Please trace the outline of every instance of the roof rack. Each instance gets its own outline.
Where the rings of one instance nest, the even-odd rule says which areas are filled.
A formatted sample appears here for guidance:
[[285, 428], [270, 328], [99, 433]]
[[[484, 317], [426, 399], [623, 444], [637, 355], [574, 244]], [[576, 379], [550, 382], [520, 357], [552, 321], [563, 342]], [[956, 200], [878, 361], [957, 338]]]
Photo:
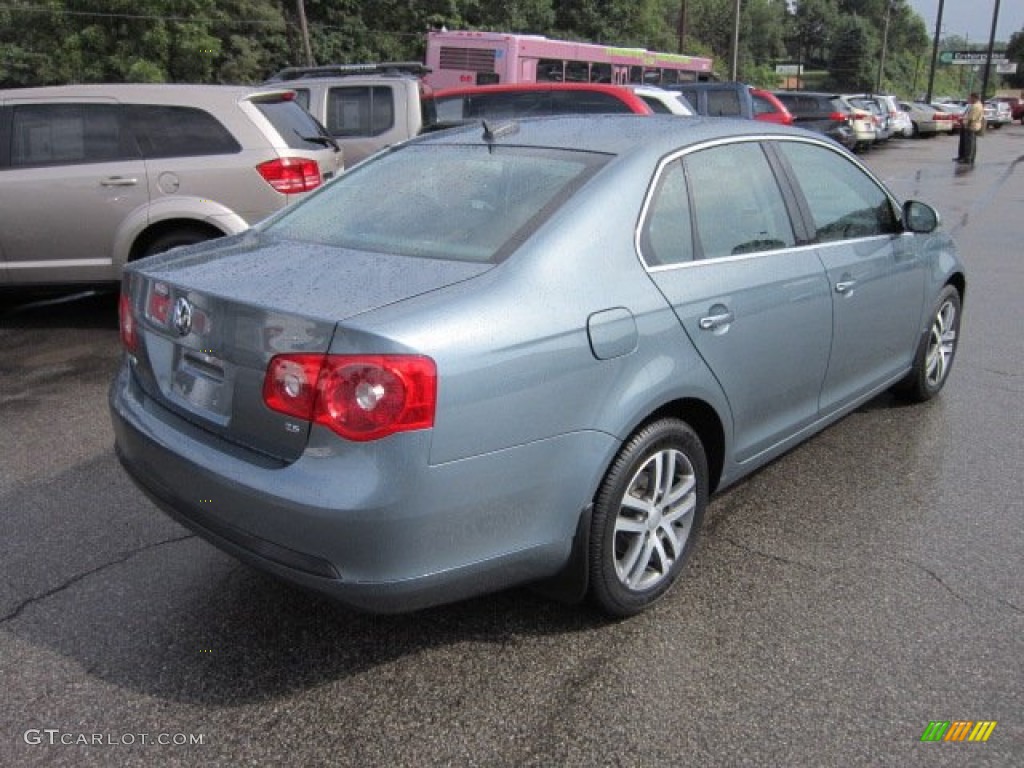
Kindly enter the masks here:
[[278, 82], [320, 77], [341, 77], [373, 74], [388, 75], [407, 75], [422, 76], [430, 73], [432, 69], [419, 62], [383, 62], [379, 63], [327, 65], [308, 67], [287, 67], [274, 75], [266, 82]]

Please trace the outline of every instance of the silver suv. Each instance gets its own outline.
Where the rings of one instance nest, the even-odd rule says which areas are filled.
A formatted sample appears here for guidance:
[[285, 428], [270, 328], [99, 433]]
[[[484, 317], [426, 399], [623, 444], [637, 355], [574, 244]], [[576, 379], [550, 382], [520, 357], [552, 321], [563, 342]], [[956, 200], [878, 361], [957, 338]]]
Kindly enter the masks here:
[[226, 86], [118, 84], [0, 90], [0, 284], [17, 285], [116, 281], [125, 262], [174, 247], [239, 232], [305, 194], [344, 169], [343, 155], [325, 130], [296, 103], [293, 91]]

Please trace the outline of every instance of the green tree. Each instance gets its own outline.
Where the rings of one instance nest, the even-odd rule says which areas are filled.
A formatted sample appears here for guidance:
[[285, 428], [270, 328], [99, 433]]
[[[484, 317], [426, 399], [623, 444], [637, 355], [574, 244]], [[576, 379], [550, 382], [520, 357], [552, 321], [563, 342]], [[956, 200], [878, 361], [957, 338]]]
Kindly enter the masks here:
[[879, 44], [868, 22], [859, 16], [842, 16], [835, 30], [830, 62], [830, 83], [838, 90], [851, 92], [868, 91], [873, 90], [876, 73], [877, 60], [865, 53], [878, 49]]

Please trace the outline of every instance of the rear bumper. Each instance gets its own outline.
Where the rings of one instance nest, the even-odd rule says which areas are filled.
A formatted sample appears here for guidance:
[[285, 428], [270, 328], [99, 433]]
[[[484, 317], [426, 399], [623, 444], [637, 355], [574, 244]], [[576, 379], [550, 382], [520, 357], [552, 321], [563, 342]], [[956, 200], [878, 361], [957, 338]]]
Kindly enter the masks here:
[[166, 513], [230, 555], [297, 584], [326, 593], [355, 608], [373, 612], [401, 612], [452, 601], [551, 576], [567, 563], [581, 510], [589, 503], [597, 464], [609, 452], [611, 437], [598, 433], [578, 433], [441, 465], [427, 465], [430, 431], [396, 435], [373, 444], [348, 444], [329, 433], [314, 432], [305, 455], [288, 465], [251, 460], [146, 398], [123, 365], [110, 390], [110, 404], [118, 458], [138, 486]]

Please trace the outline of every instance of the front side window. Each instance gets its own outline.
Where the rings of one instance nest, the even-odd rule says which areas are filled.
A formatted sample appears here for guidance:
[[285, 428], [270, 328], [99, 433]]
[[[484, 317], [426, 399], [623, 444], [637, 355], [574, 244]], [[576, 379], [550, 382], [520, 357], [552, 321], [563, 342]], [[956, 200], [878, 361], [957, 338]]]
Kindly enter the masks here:
[[394, 94], [389, 86], [348, 86], [344, 87], [331, 88], [328, 94], [326, 129], [333, 135], [342, 137], [377, 136], [389, 131], [395, 124]]
[[112, 104], [95, 104], [60, 103], [50, 104], [16, 105], [12, 107], [11, 140], [11, 166], [16, 167], [105, 162], [137, 158], [138, 153], [122, 133], [119, 106]]
[[698, 151], [686, 156], [684, 162], [691, 191], [698, 241], [703, 258], [716, 258], [785, 248], [795, 245], [794, 231], [777, 181], [760, 144], [752, 142], [723, 145]]
[[812, 216], [818, 242], [827, 242], [864, 237], [893, 234], [899, 231], [899, 222], [890, 198], [872, 178], [843, 155], [820, 146], [794, 142], [779, 142], [778, 147], [789, 163], [806, 199]]
[[417, 257], [486, 263], [499, 261], [509, 254], [606, 162], [608, 156], [591, 153], [527, 148], [419, 144], [408, 146], [358, 166], [266, 227], [267, 235], [371, 252], [383, 252]]

